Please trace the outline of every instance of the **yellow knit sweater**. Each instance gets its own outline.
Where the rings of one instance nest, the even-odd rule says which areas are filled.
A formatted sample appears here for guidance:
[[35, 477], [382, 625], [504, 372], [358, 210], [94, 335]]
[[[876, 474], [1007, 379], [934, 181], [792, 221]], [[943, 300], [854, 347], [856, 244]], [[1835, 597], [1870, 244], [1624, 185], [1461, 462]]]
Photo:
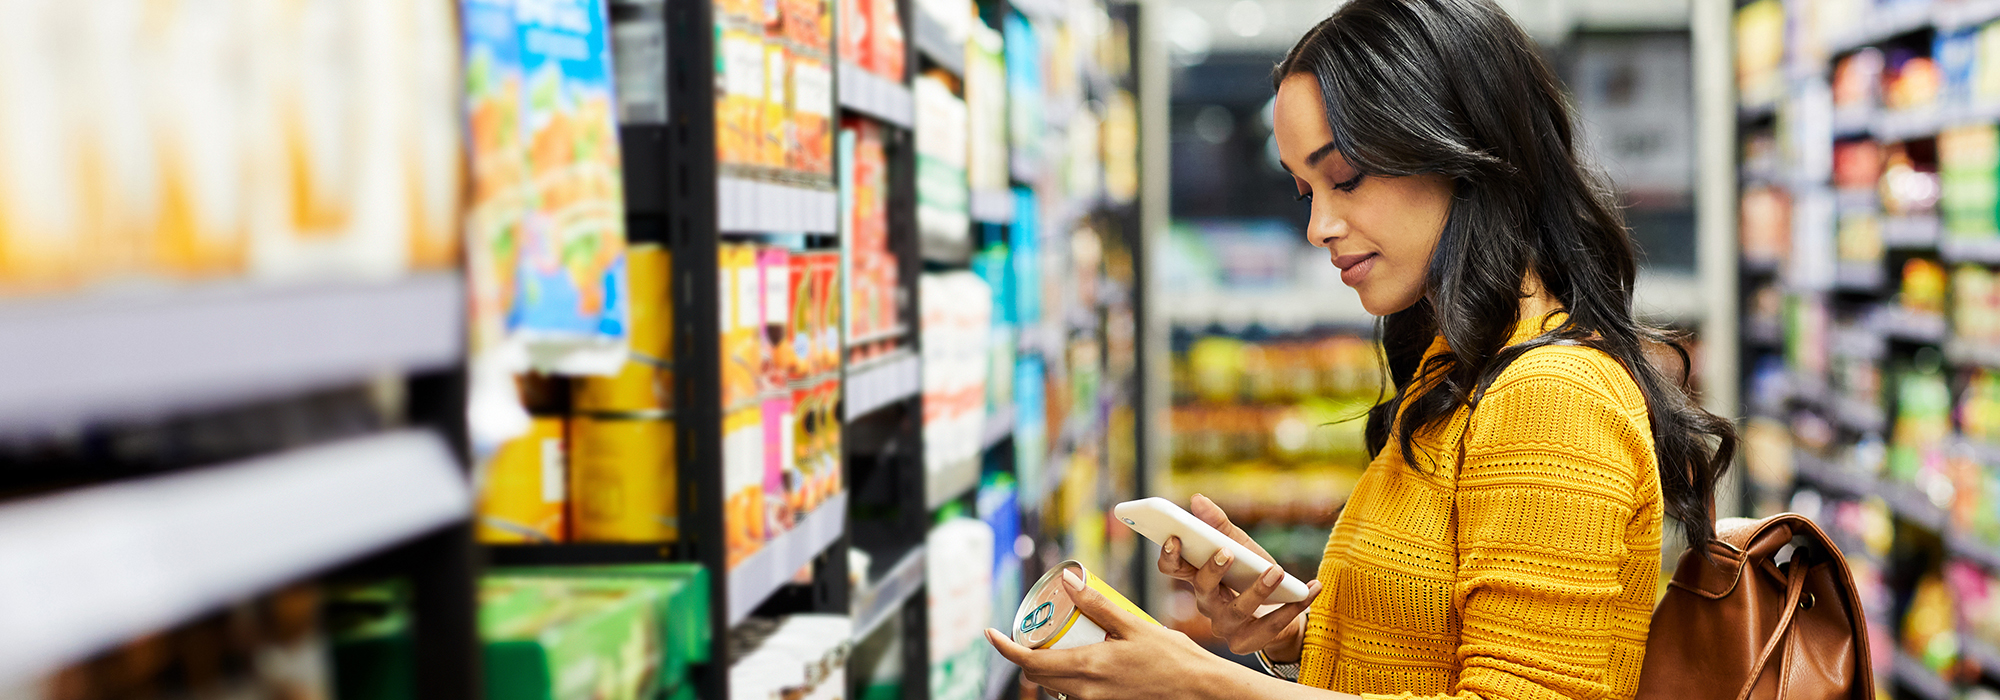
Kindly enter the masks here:
[[[1390, 697], [1631, 699], [1636, 691], [1659, 572], [1662, 500], [1645, 399], [1619, 362], [1598, 351], [1578, 346], [1550, 346], [1528, 352], [1500, 374], [1472, 415], [1462, 408], [1440, 430], [1419, 431], [1413, 445], [1422, 471], [1412, 469], [1392, 440], [1362, 476], [1329, 539], [1318, 575], [1323, 591], [1309, 612], [1300, 682], [1331, 690]], [[1538, 324], [1521, 323], [1509, 344], [1533, 338]], [[1446, 349], [1440, 337], [1426, 355]], [[1462, 465], [1456, 457], [1462, 435], [1465, 452]]]

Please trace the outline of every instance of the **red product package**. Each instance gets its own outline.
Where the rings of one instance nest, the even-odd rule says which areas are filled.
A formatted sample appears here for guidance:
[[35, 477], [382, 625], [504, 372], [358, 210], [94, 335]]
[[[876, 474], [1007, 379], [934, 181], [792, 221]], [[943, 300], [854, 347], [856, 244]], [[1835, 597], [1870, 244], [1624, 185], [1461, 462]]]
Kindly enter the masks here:
[[873, 0], [836, 0], [843, 30], [839, 38], [838, 55], [840, 60], [859, 66], [868, 67], [873, 31], [870, 25]]
[[896, 1], [879, 1], [870, 3], [870, 27], [874, 30], [869, 38], [870, 48], [868, 62], [864, 63], [865, 68], [894, 82], [903, 82], [905, 70], [905, 39]]
[[838, 253], [814, 253], [810, 268], [813, 279], [811, 299], [815, 307], [816, 337], [810, 364], [815, 373], [835, 371], [840, 367], [840, 333], [841, 317], [838, 268], [839, 262]]
[[789, 257], [788, 304], [789, 310], [786, 328], [786, 340], [777, 353], [792, 381], [812, 375], [811, 361], [814, 343], [817, 339], [813, 331], [814, 323], [812, 315], [816, 308], [811, 302], [811, 255], [797, 254]]
[[1880, 146], [1872, 140], [1861, 140], [1835, 143], [1833, 155], [1833, 178], [1835, 186], [1840, 189], [1874, 190], [1881, 173], [1883, 158]]
[[858, 120], [852, 125], [857, 134], [853, 159], [854, 175], [854, 196], [853, 216], [854, 246], [855, 250], [876, 251], [887, 249], [886, 172], [886, 155], [879, 125], [870, 121]]

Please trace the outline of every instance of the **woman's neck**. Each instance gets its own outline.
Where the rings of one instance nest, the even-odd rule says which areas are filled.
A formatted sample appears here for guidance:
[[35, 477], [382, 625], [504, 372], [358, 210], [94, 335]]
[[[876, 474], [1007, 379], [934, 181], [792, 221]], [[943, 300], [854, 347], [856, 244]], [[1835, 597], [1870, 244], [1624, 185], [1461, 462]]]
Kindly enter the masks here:
[[1524, 320], [1541, 318], [1552, 312], [1563, 310], [1562, 304], [1546, 290], [1536, 272], [1531, 269], [1525, 275], [1521, 291], [1522, 297], [1520, 301], [1519, 319]]

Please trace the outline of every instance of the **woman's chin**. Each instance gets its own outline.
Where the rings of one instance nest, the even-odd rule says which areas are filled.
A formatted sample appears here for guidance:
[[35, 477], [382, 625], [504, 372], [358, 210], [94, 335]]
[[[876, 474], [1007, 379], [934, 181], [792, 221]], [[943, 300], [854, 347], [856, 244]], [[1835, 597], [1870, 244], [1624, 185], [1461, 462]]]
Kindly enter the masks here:
[[1371, 294], [1369, 289], [1357, 289], [1361, 304], [1366, 312], [1373, 316], [1381, 317], [1390, 315], [1408, 308], [1416, 303], [1416, 299], [1386, 298], [1390, 295], [1379, 293]]

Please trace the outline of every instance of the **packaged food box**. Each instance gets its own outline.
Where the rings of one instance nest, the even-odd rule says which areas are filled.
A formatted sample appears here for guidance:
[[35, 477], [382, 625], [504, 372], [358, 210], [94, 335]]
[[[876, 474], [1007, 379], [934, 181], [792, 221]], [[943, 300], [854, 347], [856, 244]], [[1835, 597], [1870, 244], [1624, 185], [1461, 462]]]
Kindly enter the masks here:
[[661, 603], [658, 590], [636, 586], [586, 586], [553, 579], [489, 578], [481, 581], [479, 627], [484, 649], [486, 696], [495, 700], [640, 700], [654, 695], [661, 656], [657, 608]]

